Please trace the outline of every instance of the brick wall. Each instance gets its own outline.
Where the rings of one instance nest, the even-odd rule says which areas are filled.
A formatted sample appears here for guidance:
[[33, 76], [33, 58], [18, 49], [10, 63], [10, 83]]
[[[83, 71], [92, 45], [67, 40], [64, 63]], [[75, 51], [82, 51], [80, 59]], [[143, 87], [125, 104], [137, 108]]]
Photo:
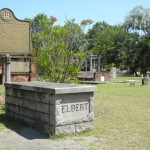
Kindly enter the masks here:
[[102, 81], [102, 77], [103, 77], [105, 81], [109, 81], [110, 79], [110, 72], [108, 71], [95, 72], [91, 72], [87, 71], [88, 72], [80, 72], [78, 73], [78, 77], [82, 82], [82, 80], [85, 81], [96, 81], [101, 82]]
[[[22, 62], [26, 61], [30, 64], [29, 65], [28, 71], [21, 72], [15, 71], [15, 67], [19, 67], [17, 65], [13, 68], [13, 72], [11, 72], [11, 82], [23, 82], [36, 81], [38, 80], [37, 77], [35, 62], [35, 57], [29, 56], [12, 56], [11, 61], [14, 62]], [[2, 73], [0, 75], [0, 84], [3, 84], [5, 81], [5, 62], [3, 59], [2, 66]]]

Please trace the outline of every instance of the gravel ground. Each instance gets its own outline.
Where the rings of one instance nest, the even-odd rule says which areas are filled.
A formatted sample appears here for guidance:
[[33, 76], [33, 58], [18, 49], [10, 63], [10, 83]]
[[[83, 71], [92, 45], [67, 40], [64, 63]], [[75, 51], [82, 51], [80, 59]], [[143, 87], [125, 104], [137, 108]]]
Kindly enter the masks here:
[[77, 137], [64, 139], [58, 140], [53, 140], [48, 138], [48, 136], [44, 135], [44, 134], [30, 128], [23, 128], [20, 133], [16, 133], [16, 132], [6, 128], [0, 132], [0, 150], [86, 150], [90, 149], [92, 143], [97, 141], [97, 138], [91, 136], [85, 137]]

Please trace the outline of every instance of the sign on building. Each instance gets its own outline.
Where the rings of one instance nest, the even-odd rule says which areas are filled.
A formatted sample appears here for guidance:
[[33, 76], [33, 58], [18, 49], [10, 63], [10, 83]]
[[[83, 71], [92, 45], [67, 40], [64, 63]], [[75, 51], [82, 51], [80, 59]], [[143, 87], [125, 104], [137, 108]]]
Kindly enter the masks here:
[[25, 21], [17, 19], [14, 14], [10, 9], [6, 8], [5, 8], [0, 11], [0, 54], [22, 54], [29, 53], [31, 49], [31, 41], [30, 30], [30, 26], [29, 21]]

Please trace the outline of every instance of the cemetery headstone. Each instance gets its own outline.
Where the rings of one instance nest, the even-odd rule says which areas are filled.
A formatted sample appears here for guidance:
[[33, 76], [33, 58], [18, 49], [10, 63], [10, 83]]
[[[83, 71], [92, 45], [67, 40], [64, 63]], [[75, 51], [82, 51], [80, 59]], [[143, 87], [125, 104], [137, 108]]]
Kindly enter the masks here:
[[146, 77], [145, 76], [142, 80], [142, 85], [148, 85], [148, 78]]
[[112, 67], [110, 71], [110, 74], [112, 78], [116, 78], [116, 67]]

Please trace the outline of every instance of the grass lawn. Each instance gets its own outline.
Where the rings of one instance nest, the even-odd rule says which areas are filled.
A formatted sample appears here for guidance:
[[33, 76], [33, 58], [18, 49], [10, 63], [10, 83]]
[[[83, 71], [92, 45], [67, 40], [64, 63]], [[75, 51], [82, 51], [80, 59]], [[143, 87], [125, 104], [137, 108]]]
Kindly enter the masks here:
[[[88, 133], [98, 137], [99, 141], [95, 142], [90, 146], [94, 149], [98, 149], [100, 147], [104, 147], [104, 149], [130, 150], [146, 150], [150, 149], [150, 85], [145, 86], [141, 86], [141, 83], [136, 83], [135, 86], [130, 87], [130, 83], [111, 83], [109, 84], [101, 84], [97, 85], [97, 90], [95, 94], [95, 117], [94, 124], [95, 128], [92, 132]], [[141, 80], [141, 78], [119, 77], [119, 78], [111, 80], [112, 82], [118, 80], [118, 81], [131, 80]]]
[[[90, 135], [97, 137], [98, 140], [91, 143], [91, 149], [96, 150], [100, 148], [106, 150], [150, 150], [150, 84], [142, 87], [141, 83], [135, 83], [135, 86], [130, 87], [130, 83], [116, 83], [116, 81], [133, 80], [141, 80], [141, 78], [133, 77], [117, 77], [116, 79], [112, 79], [110, 84], [100, 84], [96, 85], [97, 89], [95, 93], [95, 112], [94, 125], [94, 129], [95, 130], [80, 134], [79, 136], [83, 136]], [[6, 126], [10, 125], [10, 121], [6, 121], [4, 114], [5, 113], [2, 105], [1, 104], [0, 117], [0, 130]], [[150, 83], [150, 78], [149, 81]]]

